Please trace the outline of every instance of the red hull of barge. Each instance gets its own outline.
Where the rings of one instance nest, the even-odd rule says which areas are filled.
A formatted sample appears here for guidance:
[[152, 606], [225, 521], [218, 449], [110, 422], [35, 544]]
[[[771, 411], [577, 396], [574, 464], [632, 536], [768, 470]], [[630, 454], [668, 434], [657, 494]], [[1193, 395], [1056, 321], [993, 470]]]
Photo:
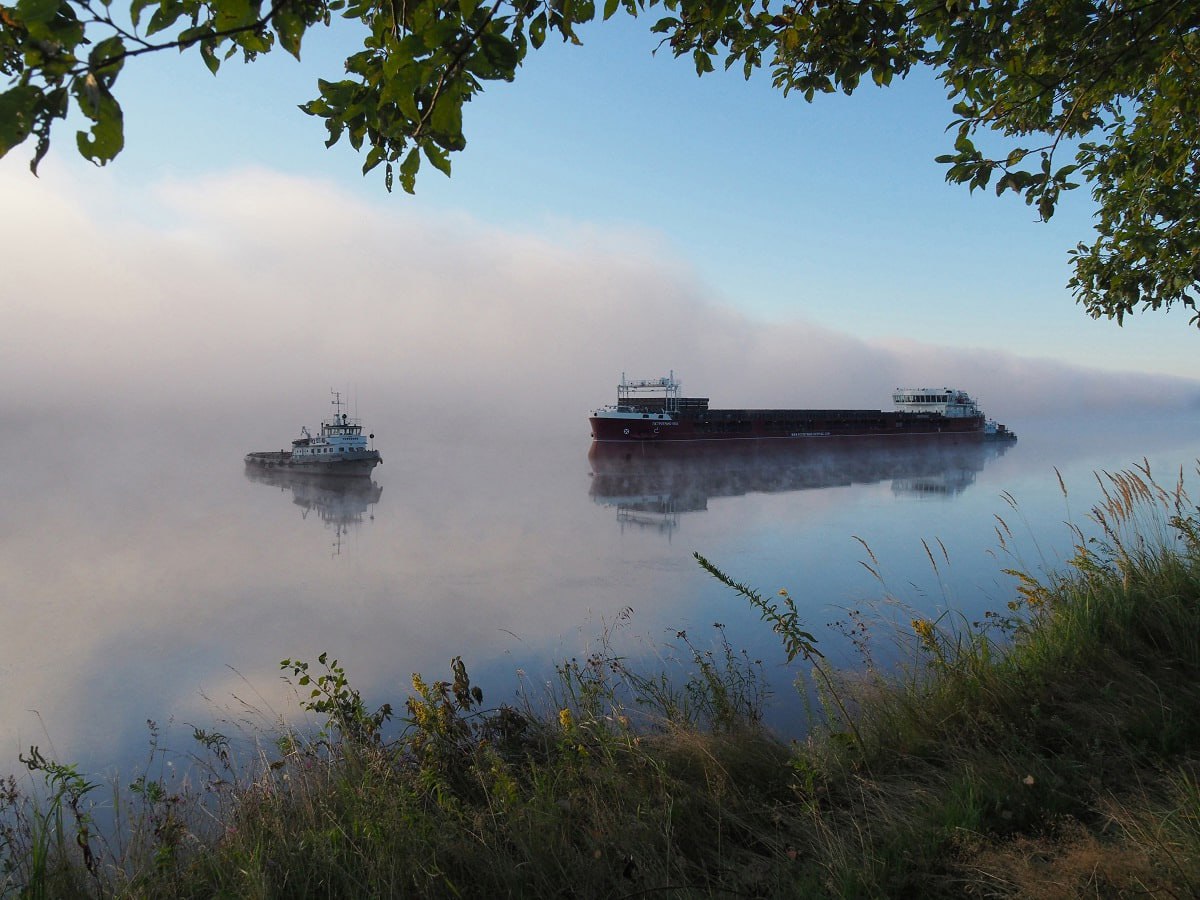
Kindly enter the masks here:
[[713, 410], [700, 417], [680, 416], [673, 420], [656, 418], [622, 418], [590, 417], [592, 437], [597, 442], [632, 443], [768, 441], [835, 443], [845, 439], [861, 439], [871, 442], [894, 439], [929, 439], [954, 443], [984, 440], [984, 416], [951, 418], [926, 414], [867, 410], [755, 410], [733, 411]]

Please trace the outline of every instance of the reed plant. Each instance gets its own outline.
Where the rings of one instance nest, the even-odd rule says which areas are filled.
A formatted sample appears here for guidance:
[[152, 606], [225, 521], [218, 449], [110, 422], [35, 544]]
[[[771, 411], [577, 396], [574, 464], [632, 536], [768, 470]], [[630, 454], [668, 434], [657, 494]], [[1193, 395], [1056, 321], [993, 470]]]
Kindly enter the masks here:
[[[604, 634], [587, 657], [562, 662], [547, 694], [490, 707], [461, 659], [452, 659], [445, 681], [415, 676], [401, 707], [369, 707], [338, 659], [282, 661], [313, 727], [258, 734], [254, 751], [241, 758], [225, 735], [195, 728], [190, 774], [167, 778], [155, 728], [148, 770], [101, 805], [96, 785], [34, 749], [22, 759], [45, 789], [30, 793], [10, 778], [0, 786], [0, 896], [27, 897], [858, 897], [1076, 897], [1200, 895], [1200, 518], [1180, 478], [1162, 487], [1145, 465], [1100, 476], [1101, 500], [1072, 532], [1072, 557], [1063, 569], [1042, 572], [1014, 565], [1011, 601], [974, 622], [956, 613], [914, 615], [902, 633], [910, 652], [905, 667], [834, 669], [788, 590], [765, 596], [702, 558], [700, 563], [752, 607], [775, 632], [804, 692], [817, 698], [806, 732], [786, 741], [763, 725], [768, 695], [760, 662], [731, 647], [719, 624], [710, 643], [677, 634], [683, 671], [640, 672]], [[105, 832], [95, 824], [98, 804], [120, 821]], [[1003, 550], [1013, 534], [1002, 516], [997, 529]], [[934, 568], [948, 559], [925, 546]]]

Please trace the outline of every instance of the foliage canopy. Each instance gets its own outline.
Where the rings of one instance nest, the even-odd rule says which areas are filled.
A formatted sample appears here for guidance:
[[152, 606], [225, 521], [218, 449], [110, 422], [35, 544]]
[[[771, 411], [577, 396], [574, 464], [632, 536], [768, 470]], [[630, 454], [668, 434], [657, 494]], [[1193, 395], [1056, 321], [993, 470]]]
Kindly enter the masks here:
[[785, 94], [851, 93], [864, 84], [884, 86], [922, 66], [944, 82], [953, 110], [951, 152], [939, 157], [951, 182], [1019, 194], [1045, 220], [1053, 215], [1061, 193], [1088, 182], [1097, 205], [1095, 238], [1074, 248], [1071, 288], [1090, 316], [1117, 319], [1139, 309], [1196, 308], [1200, 279], [1200, 3], [1183, 0], [603, 0], [451, 0], [128, 0], [42, 0], [19, 0], [0, 9], [0, 156], [32, 138], [34, 171], [49, 149], [52, 125], [75, 107], [91, 124], [76, 135], [80, 154], [102, 166], [123, 149], [122, 111], [113, 90], [127, 60], [159, 50], [197, 51], [211, 72], [236, 54], [250, 61], [278, 46], [299, 59], [303, 37], [313, 26], [331, 26], [335, 17], [355, 24], [355, 47], [340, 78], [318, 79], [318, 96], [300, 108], [325, 120], [329, 146], [344, 138], [365, 155], [364, 174], [382, 165], [386, 184], [412, 192], [422, 159], [448, 175], [451, 153], [464, 149], [463, 107], [491, 81], [512, 81], [526, 54], [552, 36], [579, 44], [578, 27], [597, 18], [655, 13], [652, 28], [672, 54], [690, 58], [699, 74], [735, 67], [748, 78], [762, 68]]

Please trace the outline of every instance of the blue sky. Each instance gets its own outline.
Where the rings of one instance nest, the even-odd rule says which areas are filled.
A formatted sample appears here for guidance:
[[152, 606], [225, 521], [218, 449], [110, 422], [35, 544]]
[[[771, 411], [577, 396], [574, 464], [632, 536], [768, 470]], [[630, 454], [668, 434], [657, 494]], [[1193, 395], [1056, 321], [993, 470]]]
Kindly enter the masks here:
[[[704, 302], [733, 310], [767, 329], [806, 323], [863, 339], [1005, 353], [1109, 370], [1200, 377], [1194, 354], [1200, 336], [1182, 311], [1135, 316], [1123, 326], [1089, 319], [1069, 296], [1067, 249], [1090, 236], [1090, 201], [1082, 190], [1066, 200], [1052, 223], [1039, 223], [1022, 201], [947, 185], [933, 158], [951, 144], [943, 130], [951, 117], [942, 88], [922, 73], [883, 91], [867, 87], [853, 97], [784, 98], [763, 75], [746, 82], [735, 71], [697, 78], [689, 61], [654, 54], [649, 20], [618, 20], [587, 28], [583, 48], [551, 43], [528, 57], [514, 84], [492, 86], [466, 109], [467, 151], [456, 155], [451, 180], [426, 166], [413, 196], [385, 193], [380, 171], [361, 177], [361, 158], [344, 145], [325, 150], [323, 125], [295, 108], [314, 95], [316, 77], [336, 78], [352, 45], [349, 33], [312, 33], [300, 64], [278, 51], [249, 66], [231, 60], [214, 79], [196, 55], [133, 59], [120, 78], [119, 93], [126, 111], [127, 150], [101, 173], [74, 159], [72, 128], [60, 128], [42, 180], [67, 171], [111, 185], [124, 213], [152, 225], [163, 212], [137, 198], [155, 183], [206, 179], [256, 166], [323, 185], [379, 210], [543, 240], [607, 248], [631, 244], [679, 276]], [[7, 169], [26, 164], [19, 150], [1, 163]]]

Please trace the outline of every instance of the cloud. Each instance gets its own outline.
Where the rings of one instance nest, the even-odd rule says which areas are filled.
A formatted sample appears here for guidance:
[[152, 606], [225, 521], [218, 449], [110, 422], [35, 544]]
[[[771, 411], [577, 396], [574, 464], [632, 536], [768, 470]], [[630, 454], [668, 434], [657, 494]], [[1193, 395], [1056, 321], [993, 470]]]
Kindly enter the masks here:
[[323, 182], [253, 168], [186, 182], [166, 182], [118, 195], [101, 177], [84, 183], [60, 172], [36, 181], [21, 168], [0, 166], [0, 189], [10, 201], [0, 234], [8, 253], [3, 303], [9, 328], [0, 374], [11, 383], [36, 383], [40, 400], [102, 407], [210, 406], [238, 402], [266, 409], [299, 401], [323, 404], [327, 387], [350, 387], [457, 428], [464, 422], [577, 422], [589, 407], [609, 402], [622, 371], [642, 378], [676, 370], [689, 392], [725, 406], [888, 406], [894, 386], [956, 386], [972, 391], [997, 417], [1037, 414], [1070, 406], [1100, 409], [1187, 403], [1198, 394], [1196, 382], [1160, 376], [1115, 374], [977, 349], [904, 342], [869, 342], [846, 333], [802, 321], [764, 322], [730, 308], [646, 233], [558, 222], [554, 235], [507, 232], [463, 216], [432, 213], [404, 197], [367, 203]]

